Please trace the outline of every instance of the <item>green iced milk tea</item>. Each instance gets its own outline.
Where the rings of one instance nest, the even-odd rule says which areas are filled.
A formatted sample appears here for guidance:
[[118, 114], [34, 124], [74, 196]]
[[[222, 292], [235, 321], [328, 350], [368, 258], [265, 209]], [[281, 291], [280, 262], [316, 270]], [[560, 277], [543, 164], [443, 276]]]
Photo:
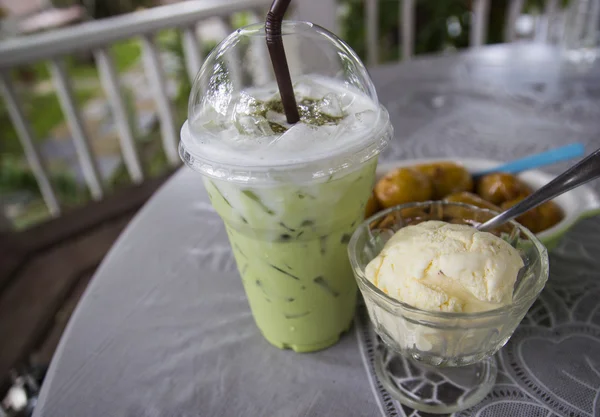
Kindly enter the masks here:
[[321, 42], [320, 47], [334, 48], [340, 70], [327, 75], [311, 74], [294, 76], [294, 89], [301, 119], [294, 125], [287, 124], [275, 82], [237, 89], [214, 69], [223, 67], [211, 61], [225, 55], [228, 48], [236, 45], [235, 37], [244, 37], [244, 30], [235, 33], [211, 54], [196, 80], [190, 101], [190, 116], [182, 130], [180, 150], [183, 159], [189, 166], [202, 173], [205, 186], [214, 208], [223, 220], [256, 324], [268, 342], [280, 348], [290, 348], [298, 352], [319, 350], [334, 344], [350, 326], [355, 308], [357, 291], [346, 250], [351, 234], [364, 217], [364, 209], [374, 182], [378, 154], [392, 135], [387, 112], [379, 104], [366, 70], [344, 43], [327, 32], [306, 23], [288, 22], [283, 27], [303, 39], [309, 32], [309, 43]]
[[306, 185], [283, 184], [270, 187], [241, 187], [224, 181], [204, 179], [213, 206], [223, 219], [255, 320], [267, 340], [279, 348], [291, 348], [298, 352], [318, 350], [334, 344], [342, 333], [350, 326], [356, 301], [356, 288], [346, 251], [347, 244], [353, 231], [363, 219], [364, 207], [375, 179], [376, 158], [372, 158], [354, 171]]

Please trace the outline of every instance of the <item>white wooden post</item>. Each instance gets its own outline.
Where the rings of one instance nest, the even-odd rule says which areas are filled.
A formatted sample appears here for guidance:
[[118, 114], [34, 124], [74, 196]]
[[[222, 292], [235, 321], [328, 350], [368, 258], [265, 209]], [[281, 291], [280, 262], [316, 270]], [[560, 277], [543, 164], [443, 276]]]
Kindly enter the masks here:
[[196, 27], [197, 26], [193, 25], [182, 29], [182, 41], [184, 52], [184, 57], [187, 71], [190, 82], [193, 82], [202, 65], [203, 58], [201, 48], [197, 38]]
[[547, 43], [551, 41], [554, 30], [553, 26], [556, 24], [558, 4], [558, 0], [547, 0], [545, 6], [543, 19], [538, 32], [535, 34], [536, 40]]
[[521, 13], [524, 4], [524, 0], [510, 0], [509, 7], [508, 5], [507, 15], [504, 33], [504, 38], [506, 42], [512, 42], [516, 40], [515, 25], [518, 18]]
[[128, 118], [127, 109], [122, 94], [117, 72], [116, 72], [110, 52], [106, 49], [99, 49], [94, 52], [100, 79], [100, 80], [107, 95], [116, 124], [119, 135], [119, 139], [125, 165], [133, 182], [138, 184], [142, 182], [144, 178], [142, 166], [131, 127]]
[[175, 124], [172, 105], [168, 96], [167, 91], [166, 78], [163, 71], [159, 53], [152, 35], [147, 35], [142, 37], [143, 60], [146, 74], [157, 105], [160, 124], [160, 128], [163, 146], [167, 159], [172, 166], [177, 166], [180, 162], [178, 154], [178, 129]]
[[376, 65], [379, 60], [379, 0], [366, 0], [365, 9], [365, 20], [366, 34], [367, 56], [367, 64], [370, 66]]
[[599, 21], [600, 11], [600, 1], [596, 0], [591, 0], [592, 2], [588, 14], [588, 21], [586, 25], [585, 46], [591, 46], [596, 47], [597, 43]]
[[292, 3], [295, 10], [294, 15], [294, 19], [312, 22], [323, 27], [336, 34], [339, 35], [339, 30], [337, 18], [337, 0], [302, 0]]
[[415, 15], [415, 0], [402, 0], [402, 6], [400, 9], [401, 14], [400, 19], [401, 25], [400, 30], [402, 53], [402, 59], [407, 60], [412, 59], [414, 48]]
[[53, 59], [49, 64], [49, 68], [56, 88], [56, 92], [62, 109], [73, 136], [73, 140], [84, 177], [93, 199], [98, 200], [102, 199], [103, 195], [103, 187], [100, 173], [92, 151], [87, 133], [77, 104], [74, 98], [73, 90], [63, 62], [58, 59]]
[[470, 35], [470, 47], [478, 47], [483, 45], [486, 43], [488, 22], [490, 6], [490, 0], [475, 0], [473, 3], [473, 17], [474, 21], [472, 27]]
[[3, 93], [9, 114], [16, 130], [30, 168], [36, 179], [39, 189], [51, 215], [55, 217], [59, 216], [61, 211], [60, 204], [52, 184], [49, 179], [46, 166], [37, 148], [30, 126], [27, 122], [24, 115], [17, 96], [12, 87], [10, 77], [3, 72], [0, 72], [0, 89]]

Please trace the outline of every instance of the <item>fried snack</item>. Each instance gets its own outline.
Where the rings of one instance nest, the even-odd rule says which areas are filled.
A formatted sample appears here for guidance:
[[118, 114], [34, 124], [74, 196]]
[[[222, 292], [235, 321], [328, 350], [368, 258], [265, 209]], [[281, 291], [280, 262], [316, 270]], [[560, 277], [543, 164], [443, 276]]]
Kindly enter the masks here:
[[473, 190], [473, 179], [470, 173], [462, 166], [458, 164], [450, 162], [439, 162], [437, 163], [418, 165], [413, 168], [426, 175], [431, 180], [434, 189], [433, 196], [433, 200], [439, 200], [451, 194], [465, 191], [469, 192]]
[[563, 213], [556, 203], [550, 201], [541, 205], [537, 208], [540, 216], [540, 231], [543, 231], [547, 229], [552, 227], [561, 221], [564, 217]]
[[[523, 214], [515, 219], [519, 223], [534, 233], [538, 233], [542, 230], [541, 227], [541, 215], [538, 207], [536, 207]], [[504, 211], [522, 201], [525, 197], [523, 196], [503, 203], [500, 208]]]
[[[431, 200], [439, 200], [462, 203], [498, 212], [503, 211], [515, 205], [532, 193], [531, 188], [516, 176], [505, 173], [488, 174], [480, 179], [475, 186], [477, 194], [469, 191], [473, 188], [473, 178], [461, 165], [449, 162], [441, 162], [400, 168], [390, 171], [376, 184], [374, 191], [366, 206], [366, 216], [369, 217], [382, 209], [401, 204]], [[516, 221], [534, 233], [538, 233], [554, 226], [564, 218], [564, 214], [557, 204], [550, 201], [518, 217]], [[420, 208], [407, 208], [403, 214], [405, 224], [420, 223], [428, 218], [427, 213]], [[458, 222], [459, 213], [455, 213], [455, 219], [442, 219], [451, 223]], [[461, 210], [457, 207], [451, 210]]]
[[416, 170], [411, 168], [398, 168], [386, 174], [383, 178], [379, 180], [375, 186], [375, 195], [379, 203], [383, 208], [387, 208], [406, 203], [426, 201], [432, 199], [433, 195], [433, 186], [431, 181], [427, 176]]
[[477, 194], [482, 198], [495, 205], [500, 206], [504, 203], [524, 198], [532, 193], [531, 188], [515, 176], [507, 173], [492, 173], [481, 178], [477, 184]]
[[489, 209], [498, 212], [502, 210], [497, 206], [483, 199], [479, 196], [473, 193], [469, 192], [458, 192], [450, 195], [444, 198], [444, 201], [450, 202], [454, 202], [463, 203], [486, 209]]

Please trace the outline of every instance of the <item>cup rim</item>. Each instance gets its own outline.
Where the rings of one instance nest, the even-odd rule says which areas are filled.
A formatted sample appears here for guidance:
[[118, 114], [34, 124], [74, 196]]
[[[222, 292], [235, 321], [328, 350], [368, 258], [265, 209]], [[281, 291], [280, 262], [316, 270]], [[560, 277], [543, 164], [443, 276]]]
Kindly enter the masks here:
[[359, 236], [367, 229], [371, 223], [393, 212], [416, 207], [425, 207], [437, 204], [467, 208], [494, 215], [500, 214], [494, 211], [463, 203], [439, 201], [426, 201], [422, 202], [401, 204], [381, 211], [363, 221], [353, 233], [348, 245], [348, 252], [351, 265], [359, 286], [367, 289], [381, 301], [398, 308], [429, 317], [447, 319], [465, 319], [486, 318], [503, 315], [519, 310], [537, 298], [545, 286], [549, 273], [549, 262], [547, 249], [531, 231], [513, 220], [508, 223], [518, 228], [533, 244], [540, 256], [541, 274], [545, 277], [534, 288], [509, 304], [495, 309], [478, 312], [450, 312], [434, 311], [421, 309], [389, 296], [367, 279], [364, 269], [359, 265], [356, 255], [357, 245]]

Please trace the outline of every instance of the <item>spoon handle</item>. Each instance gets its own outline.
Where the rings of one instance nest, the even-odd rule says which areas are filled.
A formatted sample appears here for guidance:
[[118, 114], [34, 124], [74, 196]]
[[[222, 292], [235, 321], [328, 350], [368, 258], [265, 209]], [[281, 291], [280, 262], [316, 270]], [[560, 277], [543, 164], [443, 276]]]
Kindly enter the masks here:
[[495, 228], [556, 197], [568, 191], [592, 180], [600, 177], [600, 148], [594, 152], [544, 186], [539, 189], [523, 200], [512, 207], [477, 227], [480, 230], [487, 230]]
[[568, 145], [553, 149], [540, 153], [532, 155], [509, 162], [493, 168], [479, 171], [471, 174], [475, 179], [491, 173], [500, 172], [513, 173], [513, 174], [551, 164], [581, 157], [585, 154], [585, 146], [581, 143], [574, 143]]

